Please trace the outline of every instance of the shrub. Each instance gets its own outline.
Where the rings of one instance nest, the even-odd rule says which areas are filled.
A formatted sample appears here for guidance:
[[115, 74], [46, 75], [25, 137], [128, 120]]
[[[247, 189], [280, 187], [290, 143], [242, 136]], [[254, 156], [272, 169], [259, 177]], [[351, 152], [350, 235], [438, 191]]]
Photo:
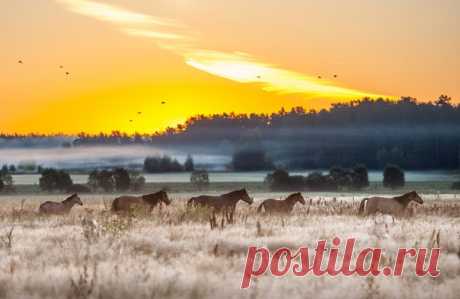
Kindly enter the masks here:
[[190, 182], [196, 186], [200, 189], [209, 185], [209, 175], [207, 171], [205, 170], [196, 170], [191, 173]]
[[148, 173], [174, 172], [180, 172], [184, 170], [184, 168], [177, 160], [165, 155], [166, 156], [160, 157], [146, 157], [144, 161], [144, 171]]
[[193, 159], [191, 155], [188, 155], [186, 160], [184, 164], [184, 167], [185, 171], [190, 172], [194, 171], [194, 163]]
[[405, 178], [403, 170], [399, 167], [399, 166], [390, 164], [385, 167], [384, 172], [383, 185], [384, 187], [388, 187], [393, 189], [397, 188], [402, 187], [405, 185]]
[[129, 173], [126, 169], [122, 168], [117, 168], [112, 172], [115, 188], [118, 191], [125, 191], [129, 189], [131, 185], [131, 179]]
[[273, 162], [268, 158], [266, 154], [263, 150], [251, 149], [243, 150], [234, 153], [232, 160], [232, 166], [234, 170], [239, 171], [251, 171], [266, 170], [270, 170], [274, 168]]
[[138, 173], [135, 172], [130, 174], [131, 188], [131, 189], [135, 191], [139, 191], [143, 189], [145, 185], [145, 177], [141, 175]]
[[57, 190], [61, 191], [65, 191], [74, 184], [69, 174], [64, 171], [51, 168], [43, 170], [40, 177], [39, 181], [39, 185], [42, 190], [47, 191], [53, 191]]
[[354, 176], [353, 179], [353, 184], [352, 184], [354, 189], [361, 189], [369, 186], [369, 184], [368, 171], [366, 166], [362, 164], [357, 164], [353, 169]]
[[460, 181], [456, 182], [454, 182], [451, 187], [451, 189], [458, 190], [460, 190]]
[[106, 192], [111, 192], [114, 190], [115, 186], [115, 181], [114, 179], [111, 171], [105, 170], [99, 171], [95, 170], [90, 173], [88, 180], [88, 185], [95, 191], [99, 189], [102, 189]]
[[100, 189], [106, 192], [111, 192], [115, 190], [120, 191], [125, 191], [131, 189], [137, 191], [141, 190], [145, 184], [145, 178], [136, 172], [130, 174], [125, 168], [117, 168], [112, 171], [108, 170], [103, 170], [101, 171], [95, 170], [90, 173], [88, 180], [88, 184], [92, 190], [96, 191]]

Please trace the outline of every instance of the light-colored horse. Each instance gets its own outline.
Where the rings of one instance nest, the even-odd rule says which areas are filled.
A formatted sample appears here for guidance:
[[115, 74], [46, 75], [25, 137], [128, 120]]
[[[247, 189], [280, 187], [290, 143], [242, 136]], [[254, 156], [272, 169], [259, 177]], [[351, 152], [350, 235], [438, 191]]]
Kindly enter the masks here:
[[263, 201], [258, 208], [256, 212], [262, 212], [262, 208], [264, 208], [266, 213], [271, 213], [288, 214], [292, 212], [294, 205], [298, 202], [305, 206], [305, 200], [299, 191], [296, 193], [290, 194], [287, 198], [283, 200], [269, 199]]
[[61, 202], [57, 202], [47, 201], [41, 204], [39, 208], [39, 214], [49, 214], [47, 215], [55, 214], [60, 215], [64, 214], [68, 214], [74, 205], [78, 204], [79, 205], [83, 205], [82, 201], [80, 199], [76, 193], [67, 198], [63, 201]]
[[115, 199], [112, 203], [112, 212], [128, 212], [133, 209], [139, 208], [140, 209], [147, 209], [150, 213], [156, 205], [157, 206], [160, 202], [166, 203], [164, 204], [168, 205], [172, 202], [168, 197], [167, 193], [162, 190], [158, 192], [145, 195], [137, 196], [122, 196]]
[[374, 197], [366, 198], [362, 199], [359, 209], [359, 214], [366, 214], [364, 215], [374, 214], [379, 212], [383, 214], [400, 215], [404, 214], [407, 207], [412, 200], [420, 204], [424, 204], [422, 198], [414, 191], [392, 198], [378, 197]]

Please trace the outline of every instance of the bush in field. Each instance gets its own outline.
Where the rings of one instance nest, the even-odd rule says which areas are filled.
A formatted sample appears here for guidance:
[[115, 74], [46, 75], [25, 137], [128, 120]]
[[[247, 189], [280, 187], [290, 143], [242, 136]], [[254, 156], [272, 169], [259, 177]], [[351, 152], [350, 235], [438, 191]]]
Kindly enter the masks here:
[[194, 171], [194, 164], [193, 157], [190, 155], [188, 155], [186, 160], [184, 164], [184, 167], [185, 171], [190, 172]]
[[184, 170], [184, 168], [177, 160], [165, 155], [166, 156], [160, 157], [149, 157], [145, 158], [144, 163], [144, 171], [148, 173], [174, 172], [180, 172]]
[[141, 190], [145, 184], [145, 178], [138, 173], [129, 173], [126, 169], [122, 168], [117, 168], [113, 170], [103, 170], [101, 171], [95, 170], [90, 173], [88, 180], [88, 185], [92, 190], [96, 191], [101, 189], [106, 192], [119, 191], [126, 191], [130, 189], [137, 191]]
[[145, 185], [145, 177], [136, 172], [132, 172], [134, 173], [130, 173], [131, 189], [135, 191], [139, 191], [143, 189]]
[[353, 184], [352, 184], [354, 189], [360, 189], [368, 187], [369, 185], [368, 171], [366, 166], [362, 164], [359, 164], [353, 167], [353, 171], [354, 174], [353, 179]]
[[334, 178], [334, 176], [330, 174], [328, 175], [324, 175], [320, 172], [313, 172], [308, 175], [305, 180], [305, 184], [308, 190], [321, 191], [327, 190], [330, 191], [334, 191], [338, 189], [338, 185], [337, 178]]
[[451, 189], [458, 190], [460, 190], [460, 181], [458, 182], [454, 182], [451, 187]]
[[339, 167], [332, 167], [328, 174], [324, 175], [320, 172], [313, 172], [306, 176], [291, 176], [286, 170], [277, 170], [266, 176], [265, 181], [270, 187], [273, 190], [300, 190], [305, 189], [317, 191], [334, 191], [340, 189], [361, 189], [368, 186], [369, 184], [367, 168], [363, 165], [358, 165], [351, 169], [347, 169]]
[[271, 190], [292, 190], [297, 189], [295, 190], [301, 189], [305, 187], [304, 177], [300, 176], [290, 176], [286, 170], [278, 169], [272, 173], [267, 175], [265, 179], [265, 183], [268, 184]]
[[393, 189], [397, 188], [402, 187], [405, 185], [405, 178], [403, 170], [399, 167], [399, 166], [390, 164], [385, 167], [384, 172], [383, 185], [384, 187], [388, 187]]
[[95, 170], [90, 173], [88, 180], [88, 185], [95, 191], [99, 190], [97, 189], [101, 189], [107, 192], [111, 192], [114, 190], [115, 186], [115, 179], [114, 181], [113, 175], [111, 171], [105, 170], [99, 171]]
[[368, 171], [366, 165], [359, 164], [350, 169], [338, 167], [334, 167], [330, 169], [329, 174], [334, 182], [335, 188], [358, 190], [369, 186]]
[[48, 168], [43, 170], [39, 179], [39, 185], [42, 190], [47, 191], [53, 191], [57, 190], [61, 191], [65, 191], [73, 185], [72, 179], [68, 173], [62, 170], [57, 170], [52, 168]]
[[190, 182], [196, 186], [200, 189], [209, 185], [209, 175], [207, 171], [205, 170], [197, 170], [193, 171], [190, 178]]
[[113, 172], [113, 176], [115, 185], [115, 189], [118, 191], [125, 191], [129, 189], [131, 185], [131, 179], [129, 173], [126, 169], [122, 168], [116, 168]]
[[13, 179], [9, 171], [9, 168], [5, 165], [0, 171], [0, 192], [4, 191], [9, 192], [14, 191], [13, 183]]
[[249, 171], [268, 170], [273, 169], [274, 165], [272, 161], [268, 158], [266, 154], [263, 150], [253, 149], [242, 150], [234, 153], [232, 160], [232, 166], [234, 170], [239, 171]]

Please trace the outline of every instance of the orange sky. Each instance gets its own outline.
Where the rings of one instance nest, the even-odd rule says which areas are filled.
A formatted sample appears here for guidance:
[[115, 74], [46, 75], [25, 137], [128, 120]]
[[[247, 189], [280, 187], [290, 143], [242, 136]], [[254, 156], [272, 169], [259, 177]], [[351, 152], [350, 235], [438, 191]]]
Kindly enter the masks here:
[[244, 0], [224, 1], [159, 0], [159, 1], [16, 0], [0, 2], [0, 23], [2, 27], [0, 59], [0, 132], [74, 133], [84, 131], [91, 133], [113, 130], [151, 132], [183, 121], [192, 114], [224, 112], [270, 112], [299, 105], [309, 108], [323, 108], [334, 102], [379, 95], [391, 97], [409, 95], [422, 99], [433, 99], [442, 93], [450, 95], [457, 102], [460, 98], [460, 17], [460, 2], [453, 0], [357, 1]]

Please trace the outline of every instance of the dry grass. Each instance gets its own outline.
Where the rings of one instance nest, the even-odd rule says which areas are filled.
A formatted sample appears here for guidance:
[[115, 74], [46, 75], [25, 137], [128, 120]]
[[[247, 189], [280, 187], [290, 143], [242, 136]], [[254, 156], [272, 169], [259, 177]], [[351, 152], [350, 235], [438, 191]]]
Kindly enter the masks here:
[[[331, 298], [339, 296], [343, 298], [456, 298], [460, 292], [460, 201], [448, 196], [438, 199], [436, 195], [425, 195], [426, 205], [413, 207], [413, 216], [397, 219], [393, 222], [382, 216], [363, 218], [356, 215], [359, 199], [337, 194], [307, 199], [307, 206], [295, 206], [295, 212], [289, 217], [270, 217], [256, 214], [257, 201], [270, 196], [277, 197], [281, 194], [256, 194], [256, 203], [251, 207], [239, 202], [234, 224], [227, 224], [219, 215], [215, 217], [205, 209], [187, 210], [184, 204], [188, 194], [175, 195], [173, 205], [156, 210], [150, 215], [137, 214], [130, 217], [119, 217], [108, 212], [111, 196], [82, 196], [85, 206], [75, 208], [67, 217], [40, 217], [35, 212], [40, 201], [62, 199], [55, 196], [34, 196], [21, 203], [22, 196], [1, 197], [0, 220], [0, 298], [9, 298], [241, 298]], [[442, 275], [436, 279], [428, 277], [419, 278], [409, 272], [401, 278], [381, 277], [295, 277], [291, 275], [281, 278], [261, 277], [247, 290], [239, 290], [248, 245], [264, 246], [273, 249], [283, 246], [295, 249], [301, 246], [313, 248], [318, 239], [331, 239], [336, 236], [341, 238], [356, 237], [360, 247], [379, 246], [384, 248], [388, 259], [401, 247], [440, 246], [442, 251], [439, 267]]]

